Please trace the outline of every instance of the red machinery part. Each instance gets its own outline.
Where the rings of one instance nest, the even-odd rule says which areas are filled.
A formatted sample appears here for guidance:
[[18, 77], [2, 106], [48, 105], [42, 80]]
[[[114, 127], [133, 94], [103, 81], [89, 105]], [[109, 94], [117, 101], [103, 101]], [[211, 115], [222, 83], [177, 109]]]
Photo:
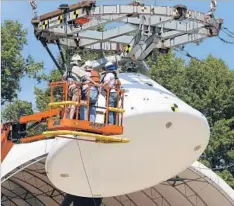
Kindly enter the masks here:
[[79, 17], [81, 18], [77, 18], [75, 21], [75, 24], [82, 25], [83, 25], [89, 22], [90, 20], [89, 19], [84, 17]]

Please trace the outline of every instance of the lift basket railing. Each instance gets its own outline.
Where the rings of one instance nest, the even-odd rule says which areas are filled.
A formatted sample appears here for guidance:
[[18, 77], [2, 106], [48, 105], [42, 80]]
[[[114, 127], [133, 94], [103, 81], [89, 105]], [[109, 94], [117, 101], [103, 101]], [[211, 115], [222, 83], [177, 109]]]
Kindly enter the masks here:
[[[90, 83], [77, 83], [73, 82], [73, 88], [76, 93], [77, 97], [75, 101], [70, 97], [68, 93], [69, 83], [66, 81], [62, 81], [58, 82], [52, 82], [50, 85], [51, 90], [50, 93], [51, 97], [49, 106], [51, 110], [57, 107], [62, 107], [62, 112], [59, 118], [51, 118], [48, 122], [48, 126], [49, 130], [59, 130], [57, 129], [65, 130], [82, 131], [91, 132], [99, 134], [110, 135], [119, 135], [123, 133], [123, 123], [124, 103], [124, 91], [117, 86], [110, 88], [105, 87], [101, 86], [97, 86]], [[104, 120], [100, 123], [90, 122], [90, 91], [91, 87], [96, 87], [99, 92], [99, 96], [102, 95], [105, 99], [105, 107], [102, 107], [97, 104], [95, 105], [96, 111], [96, 115], [102, 115]], [[117, 92], [117, 104], [113, 107], [109, 107], [110, 94], [113, 89]], [[109, 115], [113, 111], [115, 120], [114, 126], [109, 124]], [[86, 115], [85, 120], [81, 119], [81, 107], [86, 107]], [[82, 98], [82, 88], [87, 87], [87, 99]], [[72, 107], [75, 107], [75, 111], [73, 119], [69, 118], [69, 114]]]

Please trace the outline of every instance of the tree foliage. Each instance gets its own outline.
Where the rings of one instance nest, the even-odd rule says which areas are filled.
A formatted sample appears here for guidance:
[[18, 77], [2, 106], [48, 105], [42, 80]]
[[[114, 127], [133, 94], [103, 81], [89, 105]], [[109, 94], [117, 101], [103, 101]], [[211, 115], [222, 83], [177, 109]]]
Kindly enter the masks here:
[[40, 89], [39, 87], [35, 87], [34, 92], [36, 98], [36, 102], [37, 108], [39, 111], [44, 111], [48, 109], [48, 105], [50, 101], [50, 85], [49, 87], [50, 82], [56, 81], [60, 81], [62, 78], [62, 76], [60, 72], [56, 69], [55, 69], [51, 71], [49, 75], [44, 75], [44, 77], [40, 80], [46, 82], [48, 86], [44, 89]]
[[201, 62], [192, 59], [187, 65], [180, 58], [176, 58], [172, 52], [166, 55], [160, 55], [157, 60], [157, 64], [154, 64], [152, 58], [148, 58], [148, 62], [151, 67], [151, 77], [156, 81], [171, 91], [184, 101], [204, 114], [208, 120], [211, 130], [211, 135], [209, 144], [203, 155], [201, 156], [200, 160], [207, 166], [218, 172], [219, 175], [223, 178], [234, 188], [234, 166], [232, 165], [234, 162], [234, 71], [229, 69], [222, 60], [209, 56]]
[[27, 35], [27, 31], [23, 29], [22, 25], [16, 21], [7, 20], [2, 24], [1, 29], [1, 70], [1, 103], [2, 105], [13, 100], [13, 99], [17, 97], [17, 93], [20, 89], [20, 80], [26, 75], [32, 77], [36, 77], [38, 71], [42, 70], [42, 63], [35, 63], [32, 57], [24, 58], [21, 53], [23, 49], [24, 45], [26, 45], [27, 41], [26, 37]]
[[16, 100], [16, 101], [7, 105], [5, 109], [4, 109], [2, 113], [2, 117], [3, 121], [8, 122], [8, 121], [12, 122], [13, 121], [17, 122], [21, 116], [26, 115], [33, 114], [32, 104], [26, 101], [18, 100]]

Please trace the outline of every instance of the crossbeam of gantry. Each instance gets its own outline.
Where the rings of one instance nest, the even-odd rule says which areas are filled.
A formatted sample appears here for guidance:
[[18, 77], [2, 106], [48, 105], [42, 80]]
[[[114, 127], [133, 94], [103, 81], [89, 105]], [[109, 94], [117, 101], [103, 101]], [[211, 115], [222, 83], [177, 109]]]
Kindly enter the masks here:
[[[89, 30], [95, 27], [97, 27], [104, 22], [110, 22], [111, 20], [98, 20], [94, 18], [86, 25], [83, 26], [82, 29], [73, 27], [67, 27], [68, 34], [66, 35], [64, 27], [48, 28], [48, 32], [60, 38], [76, 39], [76, 40], [80, 39], [80, 46], [85, 46], [95, 45], [95, 48], [98, 47], [94, 44], [101, 42], [111, 42], [127, 44], [133, 39], [134, 35], [125, 35], [134, 32], [139, 32], [139, 25], [143, 23], [143, 28], [140, 29], [148, 32], [148, 35], [152, 35], [156, 30], [161, 34], [160, 38], [163, 38], [160, 40], [167, 39], [181, 36], [183, 34], [199, 33], [200, 29], [205, 27], [205, 25], [196, 21], [192, 21], [181, 24], [181, 22], [173, 21], [172, 17], [147, 16], [142, 22], [138, 17], [133, 17], [123, 18], [123, 16], [113, 15], [109, 15], [102, 18], [108, 19], [112, 19], [113, 22], [117, 20], [120, 21], [125, 22], [125, 24], [116, 28], [107, 30], [102, 32], [95, 31]], [[69, 42], [69, 46], [77, 46], [75, 43], [71, 45]], [[65, 45], [65, 41], [60, 41]], [[208, 29], [206, 33], [208, 34]], [[172, 32], [174, 33], [167, 33]]]
[[[68, 47], [83, 48], [94, 50], [120, 51], [122, 57], [138, 60], [143, 60], [154, 50], [164, 48], [166, 49], [176, 47], [190, 43], [197, 43], [204, 39], [218, 34], [220, 26], [220, 22], [211, 16], [200, 12], [185, 9], [185, 15], [179, 20], [175, 18], [175, 7], [144, 6], [126, 5], [103, 5], [95, 7], [87, 5], [85, 8], [79, 4], [70, 7], [66, 13], [62, 14], [58, 11], [40, 17], [38, 21], [34, 19], [35, 36], [42, 41], [43, 45], [46, 43], [59, 43]], [[75, 23], [77, 19], [84, 17], [87, 21], [84, 25], [78, 25]], [[114, 27], [108, 23], [116, 23]], [[100, 26], [102, 27], [102, 31], [100, 31]]]
[[[59, 15], [52, 18], [44, 19], [40, 21], [36, 30], [39, 32], [46, 31], [60, 38], [79, 39], [81, 40], [81, 46], [88, 46], [96, 44], [99, 42], [109, 42], [126, 43], [132, 37], [121, 38], [117, 38], [128, 33], [135, 32], [140, 28], [148, 31], [148, 35], [153, 33], [157, 27], [162, 29], [162, 33], [166, 33], [166, 31], [174, 31], [172, 38], [173, 37], [178, 36], [182, 33], [191, 33], [208, 24], [214, 23], [211, 19], [207, 18], [207, 15], [199, 12], [189, 11], [188, 22], [184, 24], [174, 20], [173, 13], [174, 7], [145, 6], [143, 11], [138, 7], [127, 5], [122, 5], [104, 6], [105, 5], [93, 8], [88, 16], [82, 8], [78, 9], [79, 13], [79, 17], [86, 17], [91, 20], [80, 28], [70, 22], [75, 21], [73, 20], [73, 11], [69, 12], [67, 16], [66, 22], [59, 23], [58, 19]], [[90, 30], [103, 25], [114, 22], [120, 22], [128, 24], [117, 30], [115, 29], [108, 29], [107, 31], [94, 33]], [[64, 24], [63, 23], [69, 24], [66, 35]], [[43, 25], [46, 20], [47, 22], [47, 27], [43, 29]], [[171, 37], [165, 34], [165, 38], [169, 38]]]
[[[172, 31], [171, 33], [166, 34], [157, 41], [152, 44], [153, 48], [170, 48], [179, 46], [184, 44], [189, 43], [200, 41], [205, 38], [209, 35], [209, 31], [207, 29], [203, 28], [199, 28], [196, 33], [190, 33], [182, 34], [184, 33], [176, 34], [178, 33]], [[82, 41], [82, 45], [84, 45], [88, 48], [94, 50], [111, 50], [115, 51], [119, 49], [119, 44], [125, 43], [126, 44], [130, 42], [128, 41], [133, 39], [133, 37], [131, 36], [120, 36], [122, 37], [117, 37], [112, 39], [108, 42], [91, 44], [90, 40], [86, 40]], [[60, 43], [64, 45], [68, 45], [70, 47], [77, 47], [77, 43], [73, 40], [69, 39], [69, 40], [62, 39], [61, 38]], [[157, 35], [155, 35], [156, 40], [157, 39]]]
[[[79, 45], [83, 47], [93, 45], [102, 42], [111, 42], [116, 43], [129, 44], [134, 37], [131, 33], [135, 33], [140, 32], [139, 25], [133, 24], [128, 24], [123, 25], [116, 28], [110, 29], [103, 32], [86, 30], [78, 33], [78, 36], [69, 36], [68, 39], [80, 39]], [[179, 24], [178, 22], [170, 23], [165, 23], [169, 19], [166, 17], [164, 17], [165, 20], [154, 25], [155, 26], [149, 25], [144, 25], [143, 31], [147, 31], [147, 36], [155, 34], [161, 34], [157, 36], [161, 40], [178, 37], [184, 34], [189, 33], [187, 34], [198, 32], [201, 28], [205, 28], [203, 24], [195, 22], [191, 22], [183, 24]], [[64, 28], [57, 28], [53, 29], [53, 33], [60, 36], [65, 38], [64, 32], [65, 34]], [[155, 17], [158, 18], [160, 17]]]
[[[87, 16], [87, 12], [82, 8], [78, 8], [77, 10], [79, 14], [78, 17], [86, 17], [90, 18], [99, 23], [93, 26], [93, 22], [91, 21], [75, 32], [81, 31], [85, 29], [90, 29], [91, 27], [100, 25], [101, 24], [118, 20], [124, 19], [124, 17], [130, 17], [139, 15], [169, 17], [173, 18], [174, 13], [174, 7], [168, 7], [154, 6], [150, 5], [144, 7], [144, 9], [138, 6], [128, 5], [101, 5], [91, 9], [90, 13]], [[52, 17], [44, 18], [39, 17], [38, 29], [41, 30], [43, 29], [43, 25], [46, 20], [48, 25], [46, 29], [56, 28], [64, 24], [62, 23], [64, 22], [58, 21], [61, 14], [59, 14]], [[188, 19], [195, 21], [202, 22], [207, 22], [207, 15], [203, 13], [195, 11], [189, 10], [188, 12], [189, 14]], [[67, 12], [66, 23], [74, 21], [74, 11]], [[135, 21], [131, 23], [138, 23], [139, 25], [140, 21]], [[122, 20], [125, 21], [127, 20]]]

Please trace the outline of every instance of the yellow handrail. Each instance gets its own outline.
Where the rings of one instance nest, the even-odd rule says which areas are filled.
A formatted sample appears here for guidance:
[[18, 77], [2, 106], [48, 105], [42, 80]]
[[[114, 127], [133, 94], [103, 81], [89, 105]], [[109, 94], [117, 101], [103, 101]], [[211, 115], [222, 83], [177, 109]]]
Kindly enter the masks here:
[[72, 101], [65, 101], [61, 102], [53, 102], [49, 103], [49, 104], [50, 107], [54, 107], [66, 105], [74, 105], [78, 106], [80, 104], [78, 102]]
[[67, 135], [82, 136], [94, 138], [97, 140], [105, 141], [109, 141], [121, 143], [126, 143], [130, 142], [130, 140], [126, 138], [116, 137], [106, 136], [98, 134], [91, 133], [81, 132], [66, 130], [59, 130], [57, 131], [48, 131], [41, 133], [44, 135], [48, 137], [59, 135]]
[[[52, 107], [57, 107], [65, 105], [76, 105], [74, 106], [83, 105], [87, 105], [84, 103], [79, 104], [78, 102], [72, 101], [64, 101], [62, 102], [53, 102], [49, 103], [49, 106]], [[114, 112], [123, 113], [126, 111], [123, 109], [119, 108], [109, 107], [109, 109], [108, 107], [109, 111]]]
[[112, 112], [124, 113], [126, 111], [123, 109], [119, 108], [109, 107], [108, 110]]

